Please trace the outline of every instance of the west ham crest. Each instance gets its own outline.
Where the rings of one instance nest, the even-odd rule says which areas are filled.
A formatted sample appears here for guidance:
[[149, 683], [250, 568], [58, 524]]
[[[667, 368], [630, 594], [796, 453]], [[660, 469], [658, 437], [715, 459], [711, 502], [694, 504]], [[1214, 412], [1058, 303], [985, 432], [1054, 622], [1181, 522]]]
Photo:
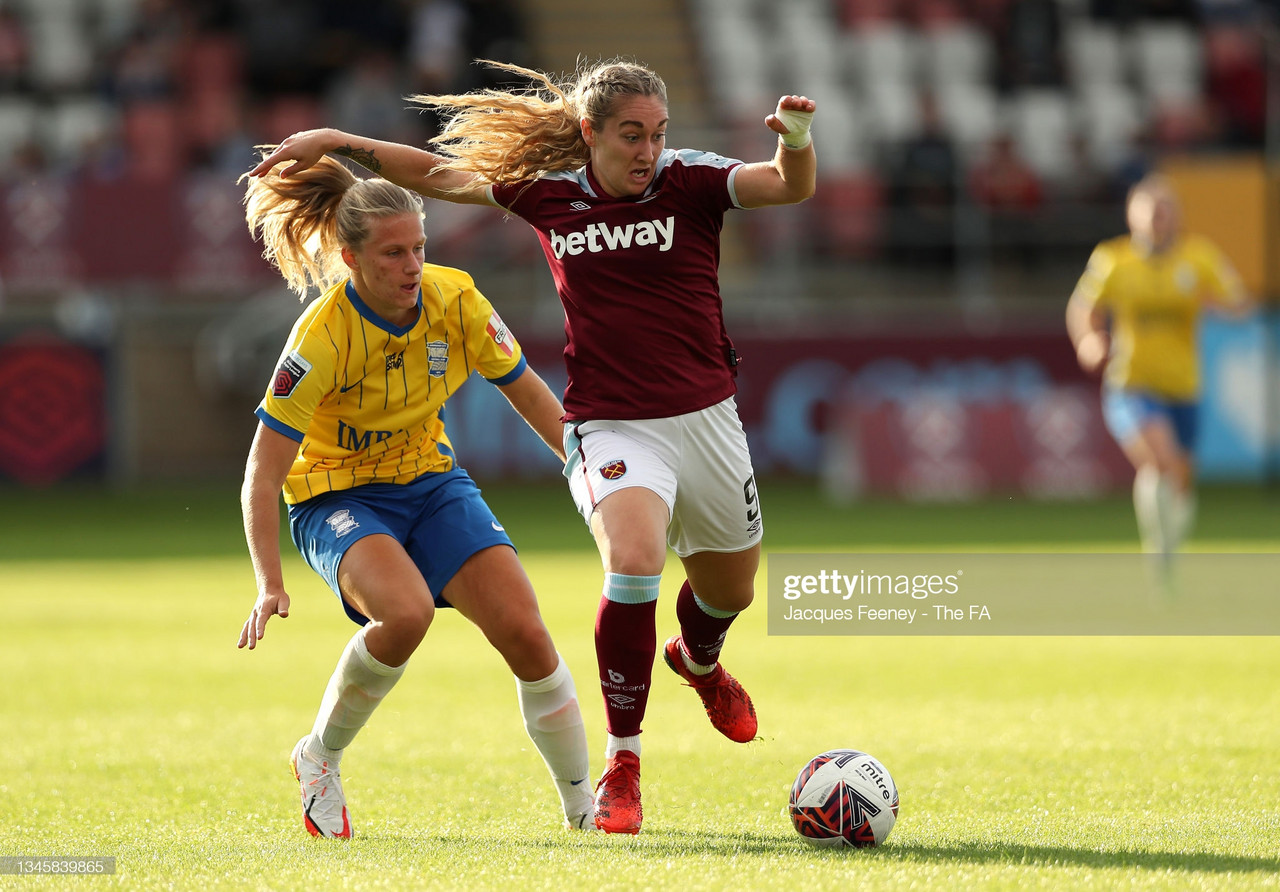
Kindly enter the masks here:
[[615, 480], [624, 476], [627, 470], [624, 460], [614, 460], [600, 467], [599, 471], [602, 477], [607, 480]]

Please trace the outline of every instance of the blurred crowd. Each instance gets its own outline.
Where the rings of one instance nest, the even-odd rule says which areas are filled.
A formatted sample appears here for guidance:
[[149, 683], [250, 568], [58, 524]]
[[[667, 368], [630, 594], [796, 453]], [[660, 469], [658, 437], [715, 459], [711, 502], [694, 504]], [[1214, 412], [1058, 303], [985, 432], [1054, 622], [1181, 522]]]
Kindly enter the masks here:
[[432, 133], [432, 122], [406, 110], [405, 94], [469, 89], [483, 84], [483, 71], [467, 63], [478, 56], [529, 61], [521, 18], [510, 0], [272, 0], [0, 0], [0, 181], [17, 182], [37, 171], [100, 178], [168, 179], [190, 171], [207, 171], [233, 178], [252, 166], [253, 145], [280, 139], [294, 130], [329, 124], [384, 138], [420, 143]]
[[832, 253], [948, 261], [966, 237], [991, 244], [1013, 242], [1014, 254], [1079, 229], [1077, 241], [1085, 244], [1101, 236], [1088, 214], [1090, 208], [1117, 208], [1126, 190], [1167, 153], [1262, 149], [1266, 124], [1267, 42], [1280, 54], [1275, 0], [788, 0], [691, 0], [690, 7], [706, 54], [708, 79], [719, 106], [751, 134], [767, 96], [803, 89], [823, 103], [814, 130], [823, 180], [812, 241]]
[[[1265, 42], [1274, 31], [1277, 0], [690, 0], [687, 7], [700, 50], [713, 123], [766, 139], [759, 121], [780, 92], [805, 92], [822, 102], [814, 136], [821, 155], [821, 189], [809, 216], [812, 247], [820, 254], [950, 262], [965, 237], [964, 208], [979, 210], [986, 244], [1011, 243], [1015, 254], [1047, 214], [1058, 231], [1071, 224], [1054, 210], [1073, 205], [1117, 207], [1120, 196], [1164, 152], [1210, 148], [1261, 149], [1266, 125]], [[164, 182], [196, 170], [232, 180], [253, 165], [254, 145], [276, 141], [296, 130], [327, 124], [368, 135], [420, 145], [434, 133], [434, 120], [407, 107], [404, 95], [485, 87], [486, 70], [471, 63], [481, 57], [539, 65], [522, 16], [531, 0], [76, 0], [0, 0], [0, 185], [19, 183], [36, 174]], [[757, 144], [721, 147], [754, 158]], [[1103, 234], [1086, 225], [1082, 243]]]

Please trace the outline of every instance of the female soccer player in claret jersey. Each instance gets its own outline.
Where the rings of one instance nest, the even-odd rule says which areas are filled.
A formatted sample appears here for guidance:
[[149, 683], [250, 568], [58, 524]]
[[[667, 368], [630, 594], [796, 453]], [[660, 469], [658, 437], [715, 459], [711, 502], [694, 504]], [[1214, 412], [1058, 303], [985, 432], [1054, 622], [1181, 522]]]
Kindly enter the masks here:
[[1081, 367], [1092, 374], [1104, 370], [1102, 406], [1107, 427], [1135, 468], [1133, 499], [1143, 550], [1158, 557], [1163, 571], [1167, 573], [1171, 557], [1188, 534], [1194, 517], [1194, 451], [1198, 426], [1198, 390], [1197, 328], [1202, 309], [1209, 306], [1235, 314], [1246, 310], [1252, 304], [1228, 258], [1207, 239], [1182, 232], [1179, 207], [1168, 180], [1152, 174], [1132, 187], [1125, 206], [1130, 234], [1102, 242], [1095, 249], [1069, 301], [1066, 316], [1067, 327]]
[[668, 544], [681, 559], [686, 577], [675, 604], [681, 631], [662, 648], [669, 667], [697, 692], [714, 727], [735, 742], [751, 741], [758, 729], [750, 697], [718, 661], [729, 625], [752, 601], [764, 526], [750, 458], [734, 397], [737, 356], [725, 329], [718, 279], [721, 227], [726, 210], [796, 203], [813, 195], [817, 165], [809, 130], [816, 103], [804, 96], [784, 95], [764, 123], [781, 138], [772, 160], [750, 164], [706, 152], [667, 149], [668, 108], [664, 83], [656, 73], [638, 64], [616, 60], [585, 68], [563, 84], [543, 73], [500, 63], [488, 63], [531, 82], [527, 90], [413, 98], [443, 114], [446, 124], [435, 142], [442, 154], [325, 129], [294, 134], [266, 157], [256, 174], [288, 161], [284, 178], [307, 169], [327, 152], [345, 156], [407, 188], [436, 199], [497, 206], [525, 219], [537, 232], [564, 308], [568, 381], [564, 396], [565, 473], [571, 492], [598, 545], [605, 573], [595, 626], [597, 656], [607, 721], [606, 768], [596, 788], [596, 826], [609, 833], [637, 833], [641, 827], [640, 736], [657, 648], [655, 610]]
[[518, 699], [526, 729], [552, 774], [569, 827], [594, 830], [586, 738], [572, 678], [541, 619], [533, 590], [507, 535], [455, 458], [439, 413], [445, 401], [475, 371], [493, 383], [562, 460], [560, 402], [526, 362], [518, 343], [466, 272], [425, 263], [422, 197], [383, 179], [358, 179], [336, 159], [328, 158], [284, 181], [270, 170], [249, 181], [246, 198], [246, 220], [290, 285], [303, 296], [313, 283], [323, 292], [300, 314], [256, 414], [260, 421], [249, 453], [242, 495], [245, 528], [259, 594], [240, 635], [239, 647], [256, 648], [271, 617], [290, 614], [279, 554], [279, 501], [283, 490], [292, 537], [306, 561], [338, 595], [348, 617], [362, 626], [345, 649], [324, 694], [314, 726], [295, 746], [291, 761], [301, 792], [305, 827], [315, 836], [350, 838], [352, 830], [338, 768], [345, 750], [398, 679], [440, 607], [454, 607], [481, 629], [515, 674]]

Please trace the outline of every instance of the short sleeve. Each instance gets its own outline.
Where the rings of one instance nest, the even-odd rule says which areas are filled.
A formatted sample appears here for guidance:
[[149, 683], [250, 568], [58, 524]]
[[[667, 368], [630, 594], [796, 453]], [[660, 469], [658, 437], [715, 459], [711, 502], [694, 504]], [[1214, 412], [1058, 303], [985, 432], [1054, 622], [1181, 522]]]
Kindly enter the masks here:
[[1106, 306], [1110, 299], [1110, 287], [1111, 275], [1115, 268], [1115, 260], [1112, 251], [1105, 245], [1100, 245], [1095, 248], [1090, 257], [1085, 270], [1078, 282], [1074, 293], [1091, 307], [1098, 306]]
[[300, 442], [309, 426], [316, 409], [333, 388], [335, 360], [332, 349], [311, 337], [305, 336], [295, 342], [292, 338], [279, 360], [274, 374], [256, 414], [269, 427]]
[[479, 290], [472, 286], [465, 291], [462, 297], [466, 318], [470, 320], [466, 331], [466, 344], [467, 352], [473, 366], [482, 377], [497, 383], [504, 383], [519, 376], [512, 374], [522, 371], [525, 363], [521, 347], [515, 337], [488, 300]]
[[1232, 263], [1225, 253], [1214, 244], [1206, 239], [1197, 239], [1197, 255], [1200, 259], [1201, 273], [1209, 294], [1204, 297], [1226, 306], [1238, 306], [1246, 302], [1247, 298], [1240, 276]]

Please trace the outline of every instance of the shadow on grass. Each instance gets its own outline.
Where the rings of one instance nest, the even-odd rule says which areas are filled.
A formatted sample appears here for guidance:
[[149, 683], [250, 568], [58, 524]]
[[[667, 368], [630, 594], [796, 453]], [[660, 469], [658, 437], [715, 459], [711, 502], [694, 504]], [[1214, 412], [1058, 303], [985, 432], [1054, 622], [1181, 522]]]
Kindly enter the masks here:
[[1240, 856], [1211, 852], [1173, 852], [1154, 850], [1095, 850], [1056, 846], [1036, 846], [990, 843], [971, 846], [935, 846], [914, 844], [890, 845], [878, 851], [883, 856], [906, 862], [936, 862], [993, 865], [1005, 864], [1038, 867], [1074, 867], [1108, 869], [1134, 869], [1156, 871], [1185, 871], [1217, 873], [1266, 871], [1272, 873], [1280, 870], [1280, 858]]
[[[557, 850], [620, 846], [638, 856], [660, 858], [716, 855], [729, 857], [747, 855], [775, 857], [798, 856], [833, 859], [866, 858], [903, 863], [1113, 869], [1223, 873], [1280, 872], [1280, 858], [1231, 855], [1213, 852], [1176, 852], [1153, 850], [1094, 850], [1068, 847], [991, 843], [946, 846], [911, 843], [890, 843], [884, 847], [857, 851], [813, 848], [797, 837], [749, 832], [721, 833], [661, 829], [647, 830], [635, 837], [605, 837], [593, 834], [559, 834], [543, 839], [486, 840], [485, 846], [515, 850], [528, 849]], [[438, 836], [431, 839], [430, 844], [443, 850], [477, 845], [474, 837]]]

